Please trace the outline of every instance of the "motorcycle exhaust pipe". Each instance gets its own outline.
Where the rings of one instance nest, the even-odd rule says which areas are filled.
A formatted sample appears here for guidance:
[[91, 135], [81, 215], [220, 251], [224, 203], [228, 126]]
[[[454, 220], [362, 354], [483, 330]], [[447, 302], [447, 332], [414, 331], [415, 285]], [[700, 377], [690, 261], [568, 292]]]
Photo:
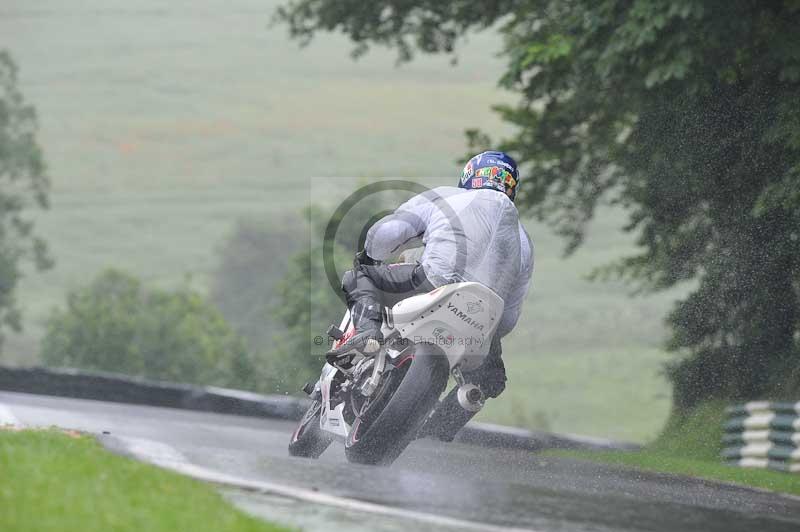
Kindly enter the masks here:
[[477, 386], [473, 384], [465, 384], [460, 386], [459, 386], [457, 394], [458, 401], [461, 407], [470, 412], [477, 412], [481, 410], [485, 402], [485, 396], [482, 390]]

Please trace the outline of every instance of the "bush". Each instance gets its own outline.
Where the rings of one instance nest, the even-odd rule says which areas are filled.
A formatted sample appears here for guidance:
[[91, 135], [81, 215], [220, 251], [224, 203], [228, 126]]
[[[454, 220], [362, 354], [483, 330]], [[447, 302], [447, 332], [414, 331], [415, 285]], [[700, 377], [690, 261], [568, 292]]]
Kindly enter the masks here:
[[107, 270], [87, 286], [72, 291], [68, 294], [66, 310], [54, 310], [47, 322], [41, 350], [42, 359], [49, 365], [118, 372], [132, 375], [183, 382], [249, 388], [256, 387], [255, 364], [247, 353], [241, 339], [235, 334], [219, 312], [200, 295], [186, 287], [171, 292], [144, 287], [135, 277], [116, 270]]
[[718, 462], [722, 447], [723, 425], [725, 419], [725, 409], [726, 403], [722, 401], [706, 401], [688, 410], [675, 408], [662, 432], [655, 441], [648, 445], [648, 450], [663, 454], [707, 461]]

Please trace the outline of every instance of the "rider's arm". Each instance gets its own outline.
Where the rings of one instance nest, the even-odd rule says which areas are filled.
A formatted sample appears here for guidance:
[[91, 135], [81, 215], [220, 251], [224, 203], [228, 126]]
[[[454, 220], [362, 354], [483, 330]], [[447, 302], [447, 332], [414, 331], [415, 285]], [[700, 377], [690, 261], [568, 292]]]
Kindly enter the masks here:
[[366, 236], [365, 250], [371, 258], [381, 261], [385, 260], [404, 244], [410, 240], [424, 234], [430, 220], [431, 204], [428, 200], [421, 196], [415, 196], [398, 208], [394, 213], [383, 218], [370, 228]]
[[521, 250], [520, 259], [522, 262], [521, 274], [519, 283], [514, 291], [505, 303], [503, 313], [497, 330], [497, 334], [502, 337], [509, 333], [515, 326], [521, 313], [521, 308], [527, 294], [531, 281], [533, 270], [533, 247], [530, 238], [520, 224], [520, 234]]

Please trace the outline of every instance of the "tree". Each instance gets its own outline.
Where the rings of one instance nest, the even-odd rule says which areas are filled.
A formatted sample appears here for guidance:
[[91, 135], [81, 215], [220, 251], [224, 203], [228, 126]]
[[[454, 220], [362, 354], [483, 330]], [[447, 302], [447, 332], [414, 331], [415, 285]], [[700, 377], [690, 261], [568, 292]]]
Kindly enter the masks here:
[[[800, 108], [797, 104], [800, 93], [800, 1], [717, 0], [598, 0], [421, 0], [417, 1], [293, 0], [278, 12], [294, 36], [306, 41], [319, 31], [342, 31], [356, 43], [355, 53], [363, 53], [371, 43], [398, 48], [400, 60], [410, 60], [415, 49], [427, 53], [452, 53], [461, 36], [489, 28], [504, 35], [507, 68], [499, 84], [520, 94], [519, 104], [495, 108], [517, 131], [498, 145], [523, 161], [524, 178], [518, 203], [528, 211], [550, 222], [567, 238], [567, 253], [579, 246], [597, 205], [606, 200], [630, 208], [628, 231], [636, 232], [641, 252], [609, 267], [605, 272], [622, 274], [655, 291], [696, 278], [699, 288], [675, 306], [668, 318], [674, 332], [668, 346], [683, 357], [669, 368], [677, 409], [687, 409], [708, 398], [787, 397], [800, 391], [799, 339], [800, 335]], [[490, 139], [482, 132], [468, 132], [473, 149], [490, 147]]]
[[35, 139], [37, 128], [36, 116], [33, 108], [26, 104], [17, 86], [17, 68], [7, 51], [0, 50], [0, 348], [3, 341], [2, 329], [7, 328], [16, 331], [21, 330], [21, 316], [15, 298], [15, 288], [22, 274], [21, 263], [31, 261], [37, 269], [42, 270], [51, 265], [44, 242], [33, 234], [33, 224], [25, 215], [31, 207], [46, 208], [49, 186], [41, 151]]
[[284, 330], [273, 337], [271, 348], [265, 356], [266, 374], [265, 381], [269, 390], [294, 393], [305, 381], [316, 379], [323, 364], [322, 355], [331, 347], [325, 333], [331, 323], [338, 325], [346, 309], [342, 299], [338, 280], [333, 287], [326, 275], [323, 250], [328, 223], [338, 224], [338, 229], [328, 243], [332, 252], [331, 258], [339, 275], [352, 266], [353, 257], [369, 227], [377, 218], [398, 206], [409, 195], [387, 188], [355, 203], [341, 216], [335, 208], [315, 204], [307, 207], [304, 212], [310, 233], [309, 245], [292, 257], [286, 275], [277, 286], [278, 304], [273, 310]]
[[273, 313], [279, 302], [277, 286], [287, 274], [291, 259], [303, 242], [297, 238], [298, 229], [304, 222], [293, 217], [288, 220], [282, 218], [263, 220], [250, 218], [239, 220], [233, 232], [223, 242], [218, 251], [219, 262], [212, 280], [211, 299], [228, 321], [247, 342], [250, 350], [263, 351], [271, 348], [273, 337], [281, 327]]
[[41, 348], [42, 359], [49, 365], [118, 372], [138, 376], [182, 382], [254, 389], [258, 385], [254, 362], [248, 354], [241, 339], [235, 334], [218, 311], [198, 294], [185, 287], [171, 292], [146, 288], [134, 277], [116, 270], [106, 270], [87, 286], [68, 293], [66, 309], [54, 311], [48, 320]]
[[[273, 335], [264, 357], [266, 389], [276, 392], [296, 392], [305, 382], [316, 378], [324, 361], [322, 356], [328, 347], [325, 331], [330, 323], [337, 323], [345, 309], [327, 280], [323, 263], [322, 237], [327, 222], [322, 208], [316, 204], [305, 208], [304, 215], [307, 226], [306, 231], [311, 230], [312, 234], [306, 236], [307, 246], [291, 256], [285, 274], [276, 286], [277, 303], [271, 309], [272, 316], [281, 325], [281, 330]], [[334, 243], [339, 260], [340, 272], [347, 263], [340, 258], [347, 252], [339, 245]]]

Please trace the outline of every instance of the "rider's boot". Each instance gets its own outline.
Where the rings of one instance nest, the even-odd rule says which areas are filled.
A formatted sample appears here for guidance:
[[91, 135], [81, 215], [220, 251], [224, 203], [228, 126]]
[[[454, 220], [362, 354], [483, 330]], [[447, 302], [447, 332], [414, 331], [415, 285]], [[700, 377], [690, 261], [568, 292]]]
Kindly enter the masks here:
[[372, 355], [378, 352], [383, 342], [383, 337], [381, 331], [382, 320], [379, 305], [373, 301], [359, 301], [354, 303], [351, 309], [351, 314], [354, 324], [355, 333], [341, 345], [336, 348], [329, 350], [326, 354], [326, 360], [330, 363], [348, 363], [352, 357], [352, 351], [356, 351], [364, 355]]

